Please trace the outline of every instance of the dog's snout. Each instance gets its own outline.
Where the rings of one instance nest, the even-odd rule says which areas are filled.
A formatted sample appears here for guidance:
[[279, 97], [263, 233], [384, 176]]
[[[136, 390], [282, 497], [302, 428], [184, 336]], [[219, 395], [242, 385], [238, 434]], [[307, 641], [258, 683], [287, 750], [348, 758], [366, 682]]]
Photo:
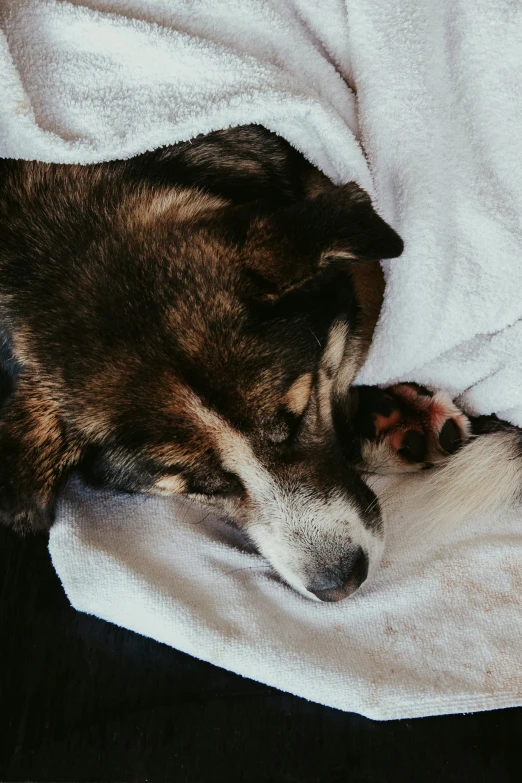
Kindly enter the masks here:
[[336, 602], [342, 600], [355, 592], [366, 579], [368, 572], [368, 557], [360, 546], [353, 556], [344, 560], [340, 565], [327, 568], [310, 583], [307, 588], [309, 592], [313, 593], [319, 600], [326, 602]]
[[325, 589], [316, 589], [310, 586], [309, 591], [316, 595], [319, 600], [325, 602], [336, 602], [342, 600], [350, 595], [354, 590], [346, 585], [337, 587], [337, 586], [328, 587]]

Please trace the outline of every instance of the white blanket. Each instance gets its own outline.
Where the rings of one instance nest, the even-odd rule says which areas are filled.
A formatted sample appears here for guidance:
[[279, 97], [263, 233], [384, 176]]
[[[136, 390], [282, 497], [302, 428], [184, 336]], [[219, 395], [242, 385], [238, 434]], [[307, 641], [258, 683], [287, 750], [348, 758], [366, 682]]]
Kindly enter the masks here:
[[[355, 179], [371, 193], [380, 212], [406, 240], [403, 257], [386, 265], [387, 296], [371, 353], [360, 382], [385, 383], [398, 378], [449, 388], [471, 412], [496, 412], [522, 425], [522, 186], [522, 9], [510, 0], [347, 0], [147, 0], [2, 0], [0, 18], [0, 155], [60, 162], [89, 162], [127, 156], [228, 125], [257, 122], [284, 136], [337, 183]], [[52, 556], [73, 604], [232, 669], [325, 703], [383, 718], [520, 703], [522, 693], [514, 660], [522, 654], [516, 564], [521, 541], [513, 515], [494, 521], [484, 519], [438, 555], [419, 542], [404, 550], [359, 596], [336, 607], [314, 607], [271, 581], [257, 562], [202, 535], [202, 527], [184, 525], [176, 504], [165, 501], [99, 501], [72, 491], [51, 538]], [[256, 563], [256, 570], [238, 571], [244, 562]]]
[[390, 528], [386, 554], [376, 575], [351, 598], [337, 604], [313, 604], [273, 578], [263, 559], [241, 548], [230, 528], [207, 517], [207, 511], [154, 497], [133, 499], [89, 493], [72, 483], [62, 504], [59, 521], [52, 529], [50, 548], [53, 562], [73, 606], [242, 675], [323, 704], [380, 720], [483, 710], [522, 704], [522, 538], [519, 512], [504, 512], [501, 516], [478, 519], [445, 537], [415, 538], [403, 533], [403, 521]]

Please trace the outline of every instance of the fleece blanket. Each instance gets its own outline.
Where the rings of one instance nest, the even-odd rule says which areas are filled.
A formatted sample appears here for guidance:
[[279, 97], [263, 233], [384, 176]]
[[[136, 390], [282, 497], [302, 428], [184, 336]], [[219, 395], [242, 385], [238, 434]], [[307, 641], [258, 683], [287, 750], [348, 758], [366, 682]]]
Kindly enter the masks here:
[[[496, 413], [522, 425], [522, 263], [522, 154], [522, 8], [509, 0], [346, 0], [99, 0], [4, 0], [0, 7], [0, 156], [83, 163], [124, 157], [233, 124], [257, 122], [283, 136], [338, 184], [353, 179], [370, 192], [379, 211], [402, 235], [407, 246], [401, 259], [385, 264], [386, 298], [371, 352], [359, 381], [384, 384], [397, 379], [447, 387], [471, 413]], [[202, 541], [202, 526], [185, 524], [192, 513], [167, 500], [135, 502], [91, 497], [76, 486], [62, 506], [50, 543], [53, 560], [74, 605], [247, 675], [328, 704], [384, 718], [521, 703], [515, 660], [520, 657], [519, 576], [515, 566], [521, 543], [514, 514], [476, 521], [438, 554], [423, 541], [397, 547], [403, 553], [381, 569], [382, 577], [338, 607], [313, 607], [270, 580], [257, 560], [217, 544], [215, 532]], [[179, 558], [169, 540], [179, 535]]]

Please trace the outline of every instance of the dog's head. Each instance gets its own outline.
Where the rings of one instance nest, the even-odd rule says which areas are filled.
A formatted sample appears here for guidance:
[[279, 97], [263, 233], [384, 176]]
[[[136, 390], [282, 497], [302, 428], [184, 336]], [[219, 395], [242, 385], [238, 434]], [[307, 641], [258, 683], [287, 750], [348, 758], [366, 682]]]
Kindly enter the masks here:
[[[0, 245], [2, 317], [18, 373], [17, 385], [3, 411], [0, 438], [0, 513], [21, 529], [47, 526], [61, 480], [79, 463], [91, 483], [125, 490], [184, 495], [216, 509], [241, 527], [284, 580], [306, 596], [334, 602], [356, 590], [383, 546], [378, 502], [354, 468], [349, 419], [344, 408], [347, 391], [364, 358], [368, 340], [359, 282], [365, 264], [401, 254], [402, 240], [376, 215], [366, 194], [353, 184], [337, 187], [294, 188], [280, 198], [242, 201], [221, 190], [224, 169], [251, 179], [259, 168], [262, 185], [267, 169], [253, 158], [231, 160], [205, 147], [186, 145], [191, 155], [200, 154], [205, 175], [214, 160], [219, 162], [213, 189], [199, 190], [189, 184], [170, 185], [161, 178], [151, 185], [133, 163], [93, 168], [12, 163], [3, 182], [3, 219]], [[175, 166], [179, 176], [179, 151], [175, 151]]]
[[[103, 374], [97, 369], [96, 400], [78, 389], [93, 443], [83, 464], [89, 482], [128, 490], [181, 494], [212, 507], [240, 526], [286, 582], [308, 597], [335, 602], [357, 589], [382, 551], [382, 528], [377, 500], [350, 462], [349, 434], [338, 432], [345, 424], [337, 410], [364, 358], [360, 303], [357, 298], [352, 271], [358, 265], [401, 254], [402, 240], [373, 210], [368, 196], [352, 183], [271, 211], [254, 206], [228, 207], [212, 197], [200, 196], [200, 208], [183, 222], [181, 201], [147, 211], [132, 246], [133, 262], [126, 256], [104, 280], [105, 291], [92, 292], [95, 302], [104, 297], [113, 304], [106, 326], [111, 339], [97, 348], [104, 356]], [[83, 283], [83, 290], [92, 286], [93, 272]]]

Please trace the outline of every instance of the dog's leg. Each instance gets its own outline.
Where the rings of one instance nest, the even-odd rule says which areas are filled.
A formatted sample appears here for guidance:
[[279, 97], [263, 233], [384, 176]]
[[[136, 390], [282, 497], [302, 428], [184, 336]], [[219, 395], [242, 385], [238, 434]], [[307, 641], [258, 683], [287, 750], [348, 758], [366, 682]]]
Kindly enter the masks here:
[[354, 390], [357, 406], [353, 422], [355, 430], [361, 439], [361, 458], [366, 468], [377, 473], [396, 473], [415, 472], [446, 461], [447, 457], [455, 453], [472, 436], [471, 420], [455, 406], [447, 392], [432, 393], [417, 384], [399, 384], [384, 390], [374, 387], [362, 387]]
[[0, 419], [0, 520], [22, 533], [49, 529], [52, 523], [57, 492], [70, 468], [78, 461], [80, 450], [66, 435], [66, 428], [59, 414], [57, 405], [52, 396], [52, 391], [22, 376], [18, 380], [17, 387], [6, 403]]

